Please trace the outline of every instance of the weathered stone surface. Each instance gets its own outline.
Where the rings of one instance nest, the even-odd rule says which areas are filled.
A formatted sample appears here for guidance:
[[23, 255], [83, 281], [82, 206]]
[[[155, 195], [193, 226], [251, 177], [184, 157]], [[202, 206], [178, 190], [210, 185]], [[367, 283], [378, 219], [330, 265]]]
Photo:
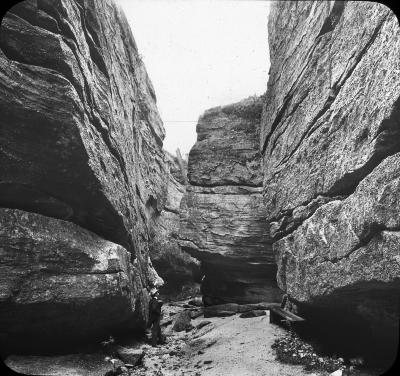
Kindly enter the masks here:
[[192, 328], [190, 311], [181, 311], [176, 317], [173, 326], [173, 330], [179, 332], [188, 329]]
[[224, 185], [240, 185], [257, 186], [261, 185], [262, 179], [260, 172], [260, 155], [258, 150], [259, 136], [259, 124], [262, 108], [262, 97], [250, 97], [240, 102], [222, 107], [213, 108], [206, 111], [199, 119], [196, 130], [198, 135], [196, 144], [191, 149], [189, 155], [188, 175], [191, 185], [209, 186]]
[[334, 196], [350, 194], [361, 180], [386, 156], [399, 150], [398, 103], [400, 88], [398, 77], [399, 65], [399, 41], [398, 22], [394, 14], [383, 5], [376, 3], [345, 3], [337, 1], [333, 3], [306, 2], [299, 4], [292, 2], [277, 3], [272, 7], [269, 23], [269, 36], [271, 67], [261, 129], [261, 146], [263, 151], [264, 189], [265, 202], [271, 219], [278, 218], [300, 206], [306, 205], [318, 196]]
[[136, 349], [120, 346], [119, 346], [116, 351], [118, 355], [123, 362], [134, 366], [140, 364], [142, 361], [145, 355], [145, 351], [142, 349]]
[[154, 232], [150, 249], [151, 260], [158, 273], [163, 279], [165, 283], [161, 292], [171, 297], [177, 296], [182, 297], [197, 287], [201, 279], [200, 268], [200, 262], [181, 250], [177, 239], [180, 219], [180, 204], [185, 191], [185, 186], [179, 181], [183, 181], [176, 159], [166, 151], [166, 157], [169, 169], [166, 202], [159, 216], [155, 217], [155, 221]]
[[279, 299], [279, 291], [277, 291], [275, 282], [276, 266], [268, 236], [260, 188], [246, 187], [223, 187], [207, 188], [191, 186], [187, 188], [187, 192], [182, 203], [181, 227], [179, 236], [182, 249], [201, 260], [204, 277], [201, 288], [205, 304], [219, 304], [223, 302], [256, 302], [270, 299], [274, 300]]
[[[135, 275], [129, 290], [133, 293], [160, 281], [150, 262], [148, 251], [154, 219], [161, 212], [166, 196], [167, 171], [162, 146], [164, 131], [156, 106], [156, 98], [127, 22], [121, 10], [110, 0], [26, 0], [11, 9], [2, 21], [0, 37], [0, 165], [0, 206], [24, 210], [72, 222], [126, 248], [131, 254]], [[146, 311], [146, 292], [142, 299], [138, 299], [136, 313]], [[135, 317], [138, 322], [144, 322], [147, 315]], [[20, 243], [21, 249], [28, 245]]]
[[275, 278], [276, 268], [265, 219], [267, 215], [262, 202], [261, 185], [260, 157], [255, 147], [259, 136], [260, 106], [260, 98], [250, 98], [232, 105], [209, 110], [201, 117], [197, 129], [199, 139], [189, 154], [188, 175], [190, 184], [181, 203], [181, 224], [179, 234], [181, 248], [201, 261], [204, 277], [201, 288], [205, 305], [232, 302], [245, 303], [279, 299], [280, 294], [276, 286]]
[[[256, 261], [260, 258], [267, 261], [274, 261], [271, 253], [264, 252], [268, 238], [264, 219], [266, 214], [262, 204], [261, 188], [223, 186], [214, 188], [189, 186], [182, 205], [182, 216], [186, 221], [186, 227], [181, 229], [180, 237], [194, 243], [192, 254], [196, 252], [203, 260], [207, 259], [211, 261], [219, 255], [235, 258], [246, 258], [250, 261]], [[247, 248], [245, 253], [240, 253], [243, 248]]]
[[[382, 4], [367, 2], [360, 3], [335, 1], [330, 3], [304, 2], [276, 2], [272, 8], [269, 21], [269, 42], [271, 50], [271, 68], [261, 128], [261, 146], [263, 155], [264, 195], [271, 234], [277, 241], [274, 245], [278, 267], [278, 283], [312, 322], [320, 320], [321, 329], [329, 323], [339, 334], [339, 319], [346, 328], [347, 336], [352, 337], [349, 322], [359, 326], [362, 333], [370, 332], [377, 338], [387, 338], [384, 342], [392, 348], [398, 340], [398, 295], [400, 291], [398, 200], [399, 192], [400, 125], [399, 121], [400, 73], [400, 35], [399, 24], [394, 14]], [[376, 341], [369, 339], [371, 345]]]
[[69, 341], [103, 337], [118, 329], [128, 330], [134, 328], [139, 317], [143, 316], [146, 312], [136, 312], [141, 309], [139, 302], [143, 297], [136, 267], [130, 263], [130, 253], [120, 245], [104, 240], [97, 235], [72, 223], [15, 209], [0, 208], [0, 326], [2, 354], [16, 348], [48, 348], [62, 347]]
[[344, 200], [331, 202], [321, 207], [294, 232], [274, 244], [278, 262], [278, 281], [281, 287], [299, 302], [308, 302], [315, 299], [330, 298], [330, 295], [351, 290], [355, 293], [364, 290], [380, 289], [383, 296], [385, 283], [388, 291], [400, 288], [400, 218], [398, 214], [400, 209], [400, 153], [387, 158], [360, 183], [354, 193]]

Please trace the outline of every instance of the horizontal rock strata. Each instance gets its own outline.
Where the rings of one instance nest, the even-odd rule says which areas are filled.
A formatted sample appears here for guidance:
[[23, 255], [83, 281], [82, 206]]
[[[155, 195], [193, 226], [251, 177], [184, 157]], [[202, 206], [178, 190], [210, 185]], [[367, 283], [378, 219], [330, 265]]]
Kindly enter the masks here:
[[271, 244], [265, 222], [266, 213], [262, 203], [260, 165], [260, 157], [256, 147], [259, 135], [259, 124], [261, 112], [261, 98], [249, 98], [241, 102], [209, 110], [200, 118], [197, 126], [198, 140], [189, 155], [188, 171], [189, 185], [181, 204], [180, 243], [183, 249], [201, 261], [204, 277], [201, 287], [205, 304], [212, 304], [231, 302], [244, 303], [278, 299], [279, 294], [275, 280], [276, 267], [274, 261]]
[[317, 319], [316, 309], [324, 309], [319, 316], [324, 326], [328, 320], [335, 327], [334, 321], [338, 319], [364, 323], [363, 332], [371, 331], [375, 337], [398, 339], [398, 302], [400, 271], [398, 263], [398, 167], [400, 146], [399, 107], [400, 86], [399, 75], [400, 34], [398, 21], [389, 8], [377, 3], [335, 2], [328, 3], [306, 2], [278, 2], [272, 7], [269, 22], [269, 41], [271, 56], [271, 67], [261, 129], [261, 147], [263, 156], [264, 184], [264, 196], [271, 235], [278, 241], [274, 245], [278, 267], [278, 283], [309, 316]]
[[[2, 20], [0, 38], [0, 163], [0, 206], [32, 212], [73, 223], [125, 248], [131, 255], [135, 277], [129, 287], [132, 295], [140, 290], [133, 313], [138, 326], [143, 328], [147, 317], [146, 309], [148, 297], [146, 289], [160, 281], [152, 266], [148, 251], [154, 219], [160, 213], [166, 198], [167, 169], [162, 148], [164, 129], [156, 107], [155, 93], [140, 57], [127, 21], [119, 7], [109, 0], [27, 0], [13, 7]], [[16, 312], [17, 308], [5, 300], [1, 304], [1, 312]], [[106, 305], [97, 315], [114, 317], [112, 305]], [[66, 318], [75, 303], [72, 299], [64, 305]], [[17, 316], [23, 319], [24, 305], [20, 304], [21, 315]], [[28, 245], [21, 241], [17, 247], [23, 249]], [[41, 325], [48, 325], [45, 316]]]

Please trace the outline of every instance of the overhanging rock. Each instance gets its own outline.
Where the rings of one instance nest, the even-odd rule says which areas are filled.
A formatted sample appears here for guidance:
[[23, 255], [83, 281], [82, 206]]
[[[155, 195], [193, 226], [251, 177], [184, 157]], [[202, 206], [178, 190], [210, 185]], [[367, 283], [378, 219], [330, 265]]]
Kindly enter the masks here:
[[[154, 219], [162, 210], [166, 197], [167, 170], [162, 149], [164, 130], [156, 105], [156, 97], [126, 19], [119, 7], [110, 0], [26, 0], [13, 7], [2, 20], [0, 38], [0, 113], [0, 206], [36, 213], [73, 223], [125, 248], [129, 253], [137, 283], [147, 289], [159, 280], [151, 264], [148, 251]], [[146, 292], [134, 298], [137, 307], [132, 311], [139, 328], [143, 328], [146, 317]], [[24, 249], [28, 244], [21, 243], [15, 246]], [[132, 284], [130, 294], [136, 294], [136, 289]]]

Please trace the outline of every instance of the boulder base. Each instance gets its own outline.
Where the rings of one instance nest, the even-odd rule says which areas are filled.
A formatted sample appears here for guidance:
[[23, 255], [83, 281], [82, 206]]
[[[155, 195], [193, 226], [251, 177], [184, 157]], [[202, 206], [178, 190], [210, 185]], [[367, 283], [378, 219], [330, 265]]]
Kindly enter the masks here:
[[72, 223], [14, 209], [0, 208], [0, 331], [2, 335], [2, 353], [10, 351], [14, 348], [39, 350], [67, 346], [70, 341], [77, 340], [101, 339], [113, 332], [132, 329], [138, 324], [138, 319], [145, 320], [145, 313], [137, 309], [137, 301], [143, 296], [141, 281], [135, 277], [137, 273], [130, 261], [130, 254], [120, 245], [104, 240], [95, 234]]

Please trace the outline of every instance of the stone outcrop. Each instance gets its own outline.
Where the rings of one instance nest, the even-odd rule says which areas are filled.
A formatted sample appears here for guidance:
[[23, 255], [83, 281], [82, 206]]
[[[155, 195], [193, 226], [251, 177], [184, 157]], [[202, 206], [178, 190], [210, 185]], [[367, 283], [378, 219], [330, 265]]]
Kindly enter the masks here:
[[[105, 240], [97, 235], [73, 223], [15, 209], [0, 208], [0, 302], [0, 332], [3, 336], [4, 346], [2, 352], [32, 348], [38, 351], [41, 345], [56, 338], [63, 339], [51, 344], [53, 349], [75, 340], [84, 340], [89, 337], [105, 338], [115, 327], [115, 322], [126, 330], [135, 328], [137, 317], [143, 316], [134, 311], [141, 308], [137, 304], [142, 294], [141, 290], [136, 291], [131, 288], [139, 285], [134, 279], [139, 277], [136, 268], [130, 261], [130, 255], [126, 249], [119, 245]], [[99, 316], [99, 310], [107, 313]], [[21, 344], [21, 332], [24, 339]]]
[[[121, 303], [131, 308], [134, 321], [142, 328], [147, 318], [147, 289], [160, 281], [149, 260], [149, 248], [154, 220], [160, 213], [166, 200], [167, 178], [168, 173], [162, 147], [164, 129], [156, 107], [156, 96], [139, 54], [126, 19], [119, 7], [110, 0], [26, 0], [13, 7], [2, 20], [0, 38], [0, 178], [0, 206], [35, 213], [74, 224], [122, 247], [130, 253], [130, 266], [125, 266], [135, 274], [129, 281], [130, 299], [120, 296]], [[8, 298], [0, 300], [1, 321], [13, 313], [22, 319], [26, 304], [19, 304], [19, 297], [3, 292]], [[34, 245], [30, 252], [40, 254], [40, 239], [26, 226], [27, 230], [24, 238], [13, 243], [16, 252]], [[125, 323], [128, 313], [115, 316], [113, 304], [103, 305], [101, 301], [96, 313], [113, 319], [112, 323], [116, 328]], [[69, 311], [81, 300], [78, 296], [57, 308], [66, 310], [62, 322], [70, 316]], [[101, 283], [106, 274], [88, 274], [93, 284], [107, 290], [109, 285]], [[77, 278], [75, 287], [81, 286], [82, 300], [89, 299], [92, 287], [82, 285]], [[70, 244], [63, 252], [66, 258], [75, 256], [68, 248], [80, 250], [81, 244]], [[19, 265], [19, 259], [8, 260], [8, 274]], [[101, 292], [116, 297], [118, 285], [109, 284], [110, 291]], [[42, 220], [44, 232], [51, 231], [52, 222]], [[51, 324], [47, 316], [43, 316], [43, 328]], [[58, 287], [49, 285], [49, 294]], [[92, 312], [96, 315], [95, 302], [94, 298]], [[44, 270], [43, 278], [49, 281]]]
[[251, 97], [238, 103], [227, 106], [214, 108], [205, 112], [200, 118], [197, 126], [198, 140], [189, 153], [188, 172], [189, 185], [181, 204], [181, 225], [179, 235], [181, 248], [201, 261], [204, 277], [201, 288], [204, 302], [210, 304], [229, 302], [244, 303], [278, 299], [279, 294], [275, 280], [276, 269], [271, 244], [265, 222], [266, 213], [262, 203], [261, 186], [260, 155], [258, 151], [259, 127], [262, 99]]
[[201, 279], [199, 261], [192, 257], [187, 253], [181, 250], [178, 240], [178, 234], [180, 219], [180, 205], [186, 189], [184, 182], [184, 178], [181, 173], [176, 157], [166, 152], [167, 165], [169, 170], [166, 202], [159, 216], [156, 217], [156, 223], [154, 227], [154, 235], [150, 249], [150, 254], [152, 262], [158, 273], [165, 283], [161, 291], [163, 295], [179, 298], [198, 291], [198, 284]]
[[367, 2], [276, 2], [272, 7], [268, 24], [271, 66], [261, 129], [261, 148], [263, 157], [264, 185], [264, 200], [278, 265], [278, 284], [304, 309], [327, 309], [321, 317], [350, 319], [364, 320], [376, 336], [398, 336], [398, 313], [397, 301], [400, 279], [398, 237], [399, 156], [400, 146], [399, 101], [400, 91], [399, 70], [400, 40], [399, 23], [394, 14], [382, 4]]
[[213, 108], [206, 111], [200, 118], [196, 128], [197, 136], [197, 141], [189, 153], [188, 174], [190, 185], [203, 186], [224, 186], [229, 185], [260, 186], [262, 182], [262, 176], [260, 172], [260, 154], [258, 150], [259, 130], [258, 121], [260, 114], [261, 100], [254, 96], [240, 102], [226, 106]]

